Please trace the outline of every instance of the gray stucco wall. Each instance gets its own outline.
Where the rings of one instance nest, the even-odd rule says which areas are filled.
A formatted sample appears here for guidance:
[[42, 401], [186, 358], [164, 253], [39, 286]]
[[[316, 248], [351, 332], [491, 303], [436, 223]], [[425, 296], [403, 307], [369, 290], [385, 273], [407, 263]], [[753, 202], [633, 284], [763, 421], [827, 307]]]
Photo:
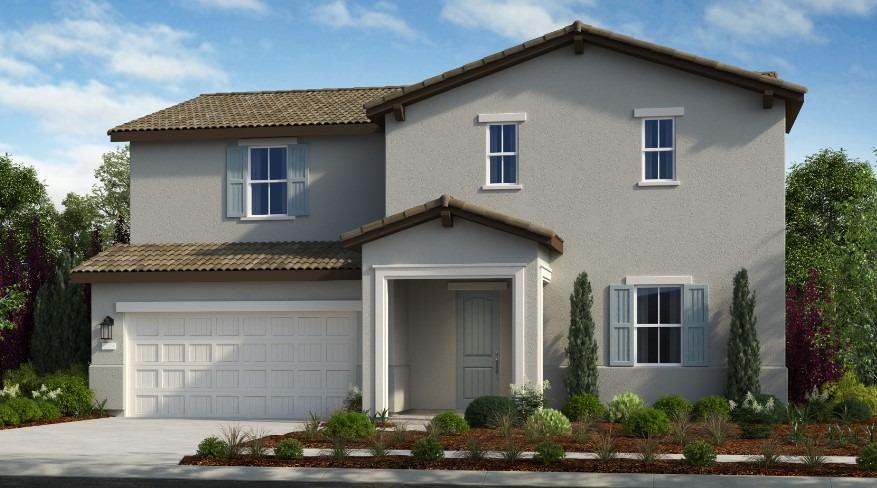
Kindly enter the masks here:
[[[124, 400], [124, 378], [123, 357], [125, 333], [120, 314], [116, 313], [116, 302], [135, 301], [141, 302], [160, 301], [245, 301], [249, 300], [270, 301], [299, 300], [357, 300], [361, 298], [360, 281], [327, 281], [323, 282], [247, 282], [225, 283], [128, 283], [92, 284], [92, 360], [89, 372], [90, 385], [98, 400], [107, 399], [106, 409], [122, 410]], [[100, 323], [105, 316], [112, 316], [116, 322], [113, 333], [114, 339], [118, 346], [116, 351], [101, 351]], [[357, 365], [362, 363], [358, 352]]]
[[[709, 284], [711, 305], [710, 368], [602, 368], [602, 397], [637, 387], [651, 400], [660, 392], [675, 391], [692, 397], [723, 391], [732, 278], [741, 267], [748, 268], [757, 299], [758, 330], [763, 352], [765, 390], [786, 398], [784, 347], [784, 104], [765, 111], [759, 94], [588, 45], [584, 54], [576, 57], [571, 48], [559, 50], [407, 107], [404, 123], [386, 118], [386, 214], [394, 213], [445, 193], [553, 228], [565, 241], [565, 254], [552, 260], [553, 280], [544, 290], [544, 376], [555, 384], [556, 403], [563, 402], [562, 385], [568, 314], [568, 295], [578, 272], [588, 271], [594, 290], [594, 311], [603, 365], [607, 364], [606, 309], [609, 284], [622, 283], [626, 275], [692, 275], [695, 282]], [[685, 107], [685, 116], [677, 118], [677, 187], [638, 188], [641, 172], [641, 121], [632, 117], [634, 108]], [[479, 113], [527, 112], [527, 121], [520, 125], [520, 191], [490, 192], [479, 190], [485, 179], [485, 129], [475, 121]], [[379, 243], [391, 256], [400, 248]]]
[[340, 233], [383, 216], [384, 202], [384, 134], [299, 138], [297, 142], [310, 144], [310, 215], [291, 220], [271, 221], [247, 221], [225, 218], [225, 200], [226, 148], [230, 141], [159, 142], [155, 143], [135, 142], [131, 144], [131, 243], [267, 241], [292, 240], [337, 240]]

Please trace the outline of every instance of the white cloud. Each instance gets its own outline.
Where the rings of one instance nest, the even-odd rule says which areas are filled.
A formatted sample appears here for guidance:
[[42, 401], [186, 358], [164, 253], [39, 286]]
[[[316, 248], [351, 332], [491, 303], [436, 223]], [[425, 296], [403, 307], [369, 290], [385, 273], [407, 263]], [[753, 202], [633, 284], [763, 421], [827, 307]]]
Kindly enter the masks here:
[[39, 71], [36, 67], [31, 64], [21, 61], [13, 57], [0, 55], [0, 73], [4, 73], [11, 76], [20, 78], [21, 77], [36, 75]]
[[441, 12], [442, 18], [466, 28], [475, 29], [484, 29], [512, 40], [521, 41], [537, 37], [572, 23], [576, 19], [584, 20], [588, 19], [577, 8], [594, 4], [591, 0], [558, 0], [550, 1], [528, 0], [447, 0]]
[[100, 165], [102, 154], [113, 149], [112, 145], [85, 144], [81, 145], [66, 146], [52, 151], [44, 158], [39, 158], [23, 153], [18, 153], [13, 146], [7, 149], [16, 162], [34, 167], [40, 180], [44, 182], [49, 197], [58, 209], [63, 209], [61, 202], [70, 191], [82, 194], [88, 193], [96, 182], [94, 175], [95, 169]]
[[396, 15], [394, 6], [385, 2], [379, 2], [370, 9], [362, 7], [354, 7], [352, 12], [344, 0], [337, 0], [316, 8], [313, 12], [313, 19], [321, 24], [336, 28], [383, 29], [404, 37], [411, 38], [415, 36], [414, 30], [402, 19]]
[[241, 11], [260, 14], [264, 13], [268, 10], [268, 6], [261, 0], [195, 0], [196, 4], [204, 8], [231, 11]]
[[821, 39], [815, 27], [814, 17], [828, 15], [868, 15], [877, 5], [877, 0], [738, 0], [730, 3], [715, 3], [708, 6], [705, 11], [705, 19], [708, 24], [724, 31], [743, 42], [754, 44], [776, 39], [795, 38], [816, 41]]

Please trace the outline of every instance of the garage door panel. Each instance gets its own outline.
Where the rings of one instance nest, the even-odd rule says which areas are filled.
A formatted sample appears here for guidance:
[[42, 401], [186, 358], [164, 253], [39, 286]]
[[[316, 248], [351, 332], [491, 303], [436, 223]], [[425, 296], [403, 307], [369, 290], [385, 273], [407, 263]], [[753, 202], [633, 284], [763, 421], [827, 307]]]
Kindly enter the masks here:
[[186, 335], [195, 337], [206, 336], [213, 336], [213, 319], [201, 317], [194, 317], [186, 319], [185, 331]]
[[294, 336], [296, 327], [295, 319], [290, 317], [275, 317], [271, 319], [271, 334], [276, 337], [285, 336]]
[[237, 318], [231, 317], [221, 317], [216, 319], [216, 330], [218, 336], [235, 336], [239, 335], [239, 322]]
[[265, 362], [267, 359], [267, 344], [261, 343], [263, 344], [244, 344], [242, 348], [242, 360], [245, 362]]
[[265, 336], [267, 333], [267, 318], [248, 318], [243, 320], [243, 336]]
[[164, 389], [181, 390], [185, 389], [185, 370], [179, 369], [170, 370], [166, 369], [162, 371], [162, 380], [161, 387]]
[[134, 334], [138, 337], [150, 337], [159, 335], [159, 324], [160, 320], [156, 318], [137, 318], [134, 322]]
[[190, 369], [188, 373], [189, 381], [186, 388], [195, 389], [207, 389], [212, 388], [213, 384], [212, 377], [213, 379], [213, 371], [209, 369]]
[[175, 319], [164, 319], [160, 321], [161, 334], [164, 336], [186, 336], [185, 319], [181, 318], [177, 318]]
[[163, 362], [168, 363], [168, 362], [172, 363], [177, 362], [181, 363], [186, 361], [185, 344], [162, 344], [162, 354]]

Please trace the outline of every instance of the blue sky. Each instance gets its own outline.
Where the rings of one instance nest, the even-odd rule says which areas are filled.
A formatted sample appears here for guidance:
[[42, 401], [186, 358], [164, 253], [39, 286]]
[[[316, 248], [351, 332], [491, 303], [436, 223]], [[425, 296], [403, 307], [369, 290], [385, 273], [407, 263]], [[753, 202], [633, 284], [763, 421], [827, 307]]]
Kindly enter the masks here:
[[692, 1], [558, 0], [341, 0], [319, 1], [223, 0], [165, 0], [110, 2], [79, 0], [48, 1], [4, 0], [0, 20], [0, 151], [11, 153], [16, 160], [35, 166], [57, 204], [68, 191], [86, 192], [93, 183], [92, 173], [101, 153], [113, 147], [105, 133], [109, 127], [205, 92], [399, 84], [413, 83], [570, 23], [575, 19], [752, 70], [777, 70], [783, 78], [808, 86], [810, 93], [787, 144], [787, 166], [822, 147], [844, 147], [854, 156], [873, 161], [877, 135], [877, 0], [714, 0]]

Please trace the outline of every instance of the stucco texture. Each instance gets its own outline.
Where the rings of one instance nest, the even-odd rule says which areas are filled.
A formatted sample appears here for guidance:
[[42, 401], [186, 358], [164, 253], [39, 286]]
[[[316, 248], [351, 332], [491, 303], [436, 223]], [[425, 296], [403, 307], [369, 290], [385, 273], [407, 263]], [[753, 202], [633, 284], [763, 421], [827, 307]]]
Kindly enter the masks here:
[[[386, 214], [397, 212], [444, 193], [552, 228], [565, 240], [565, 254], [551, 257], [552, 281], [544, 290], [544, 376], [554, 384], [554, 401], [561, 404], [570, 291], [577, 273], [587, 270], [594, 290], [594, 316], [602, 366], [608, 365], [607, 305], [609, 285], [622, 283], [627, 275], [691, 275], [694, 282], [710, 286], [709, 368], [601, 368], [603, 398], [640, 386], [651, 401], [659, 390], [647, 385], [660, 384], [661, 393], [676, 392], [692, 397], [723, 391], [733, 273], [746, 266], [757, 298], [756, 311], [766, 379], [765, 391], [786, 398], [784, 347], [784, 106], [779, 102], [771, 109], [762, 109], [762, 95], [667, 67], [586, 45], [585, 54], [576, 56], [571, 48], [559, 50], [406, 107], [406, 121], [386, 120]], [[641, 187], [641, 120], [632, 117], [634, 108], [684, 107], [685, 115], [677, 118], [677, 187]], [[520, 125], [520, 191], [484, 191], [486, 128], [476, 122], [479, 113], [526, 112], [527, 120]], [[402, 248], [378, 242], [390, 257]], [[438, 243], [430, 243], [425, 255], [444, 252]]]

